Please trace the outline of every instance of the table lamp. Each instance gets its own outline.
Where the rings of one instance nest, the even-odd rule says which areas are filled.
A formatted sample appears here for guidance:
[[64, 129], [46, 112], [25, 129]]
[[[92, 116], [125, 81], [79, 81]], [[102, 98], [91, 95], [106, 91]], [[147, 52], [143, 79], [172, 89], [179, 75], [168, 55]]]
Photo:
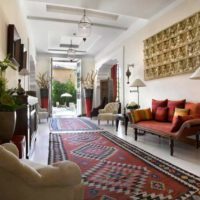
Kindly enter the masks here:
[[139, 87], [145, 87], [146, 85], [141, 81], [143, 80], [137, 79], [129, 86], [132, 87], [137, 87], [137, 90], [132, 90], [129, 92], [137, 92], [138, 94], [138, 106], [139, 104]]

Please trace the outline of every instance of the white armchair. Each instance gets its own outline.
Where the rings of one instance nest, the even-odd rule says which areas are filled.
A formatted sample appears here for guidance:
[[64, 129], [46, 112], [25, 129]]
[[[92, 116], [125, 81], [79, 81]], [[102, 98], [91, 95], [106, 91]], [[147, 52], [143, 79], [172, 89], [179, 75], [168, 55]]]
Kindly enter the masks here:
[[18, 151], [16, 145], [9, 143], [5, 143], [7, 144], [0, 145], [0, 199], [3, 200], [79, 200], [83, 199], [83, 187], [81, 183], [81, 175], [79, 167], [74, 163], [70, 161], [64, 161], [56, 163], [52, 165], [45, 166], [28, 160], [18, 159]]
[[100, 120], [106, 120], [108, 123], [110, 119], [112, 121], [112, 125], [113, 125], [115, 118], [116, 114], [118, 113], [119, 107], [119, 103], [117, 102], [112, 102], [107, 104], [106, 104], [104, 108], [105, 109], [99, 109], [99, 113], [97, 119], [98, 117], [98, 123], [100, 126]]

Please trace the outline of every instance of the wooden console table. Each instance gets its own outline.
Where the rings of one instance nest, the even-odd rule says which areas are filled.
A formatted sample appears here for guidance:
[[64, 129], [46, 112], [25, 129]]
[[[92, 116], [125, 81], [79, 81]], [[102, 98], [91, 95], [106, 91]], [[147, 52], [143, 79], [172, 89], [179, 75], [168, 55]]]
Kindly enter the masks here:
[[18, 95], [17, 98], [18, 98], [27, 106], [23, 108], [17, 110], [17, 116], [16, 125], [14, 133], [14, 135], [24, 135], [26, 140], [26, 158], [28, 158], [34, 143], [37, 130], [37, 126], [38, 122], [37, 117], [37, 107], [38, 99], [35, 97], [24, 95]]

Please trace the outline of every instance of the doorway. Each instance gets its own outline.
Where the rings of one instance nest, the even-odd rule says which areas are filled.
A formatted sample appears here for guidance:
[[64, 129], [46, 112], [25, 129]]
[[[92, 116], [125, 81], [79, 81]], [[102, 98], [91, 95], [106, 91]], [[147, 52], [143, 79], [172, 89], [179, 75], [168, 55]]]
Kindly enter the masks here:
[[68, 62], [63, 59], [53, 58], [52, 61], [51, 74], [52, 78], [51, 87], [51, 98], [52, 116], [55, 117], [76, 117], [80, 108], [79, 101], [79, 97], [81, 92], [80, 89], [80, 69], [81, 65], [80, 62]]

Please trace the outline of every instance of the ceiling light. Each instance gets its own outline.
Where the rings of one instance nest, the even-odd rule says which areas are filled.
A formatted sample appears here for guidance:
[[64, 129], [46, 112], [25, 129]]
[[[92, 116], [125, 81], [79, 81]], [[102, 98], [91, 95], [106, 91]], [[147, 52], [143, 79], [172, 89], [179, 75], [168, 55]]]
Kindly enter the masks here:
[[78, 25], [78, 32], [79, 36], [83, 37], [83, 40], [86, 41], [86, 39], [91, 33], [91, 27], [92, 29], [91, 25], [92, 26], [91, 22], [87, 16], [86, 15], [86, 10], [84, 10], [84, 14]]
[[75, 55], [75, 53], [76, 53], [74, 49], [70, 48], [67, 50], [67, 54], [70, 55]]
[[67, 50], [67, 56], [70, 60], [74, 60], [75, 58], [76, 51], [74, 49], [70, 48]]

